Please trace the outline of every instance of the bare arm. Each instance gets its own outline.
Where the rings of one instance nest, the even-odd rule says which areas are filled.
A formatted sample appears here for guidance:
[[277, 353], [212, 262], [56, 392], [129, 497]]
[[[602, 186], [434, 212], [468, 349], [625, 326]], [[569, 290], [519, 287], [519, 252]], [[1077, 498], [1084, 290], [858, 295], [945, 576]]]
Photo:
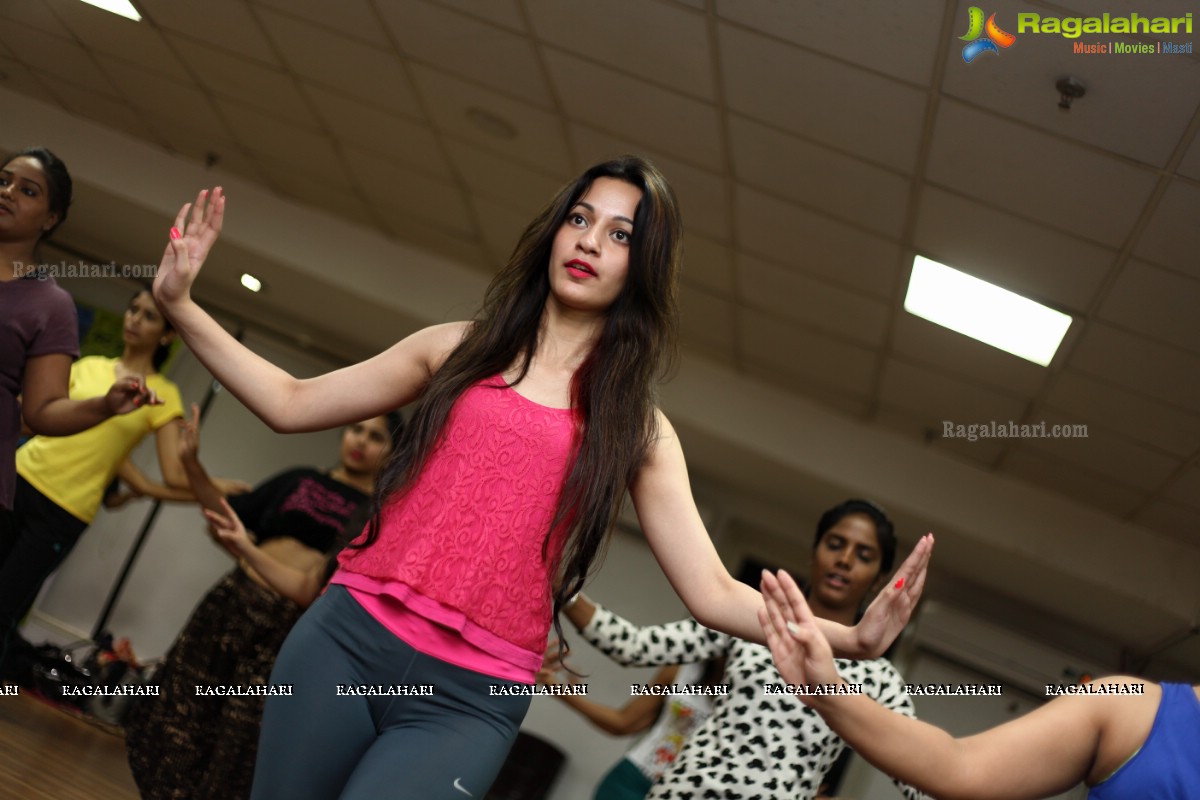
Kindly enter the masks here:
[[450, 323], [420, 330], [382, 353], [366, 361], [310, 379], [298, 380], [239, 343], [191, 299], [190, 289], [201, 264], [220, 231], [223, 220], [225, 200], [218, 187], [209, 198], [203, 191], [194, 206], [184, 206], [176, 220], [176, 228], [185, 234], [168, 242], [154, 285], [154, 296], [192, 352], [235, 397], [278, 433], [322, 430], [384, 414], [413, 400], [462, 336], [467, 323]]
[[639, 521], [654, 554], [670, 583], [690, 612], [700, 624], [759, 644], [765, 641], [756, 613], [762, 602], [759, 593], [734, 579], [720, 560], [701, 519], [692, 495], [683, 453], [677, 436], [664, 415], [659, 414], [659, 437], [631, 487], [630, 492]]
[[22, 417], [29, 430], [37, 434], [56, 436], [68, 436], [90, 428], [117, 414], [126, 413], [147, 404], [155, 404], [159, 402], [154, 392], [148, 389], [141, 378], [125, 378], [117, 381], [106, 395], [82, 400], [71, 400], [68, 395], [71, 357], [65, 354], [49, 354], [30, 358], [26, 363], [22, 387]]
[[[857, 752], [881, 770], [934, 796], [948, 798], [1035, 798], [1060, 793], [1086, 778], [1099, 750], [1104, 714], [1115, 708], [1114, 700], [1064, 696], [1018, 719], [976, 735], [957, 740], [941, 729], [883, 708], [865, 695], [802, 696]], [[782, 573], [778, 579], [767, 574], [763, 581], [766, 604], [762, 619], [772, 653], [782, 676], [792, 684], [832, 684], [842, 682], [833, 665], [831, 651], [795, 582]]]
[[[761, 604], [760, 594], [732, 577], [721, 562], [698, 513], [691, 492], [686, 465], [678, 437], [664, 416], [660, 414], [660, 436], [630, 490], [640, 523], [654, 553], [677, 594], [701, 624], [760, 644], [766, 641], [756, 616]], [[932, 537], [923, 538], [898, 571], [893, 582], [880, 593], [857, 626], [849, 627], [823, 618], [817, 622], [839, 655], [853, 658], [878, 657], [905, 626], [922, 591], [932, 545]]]
[[221, 499], [218, 513], [205, 508], [204, 513], [210, 524], [210, 530], [216, 540], [232, 554], [261, 577], [268, 585], [282, 596], [304, 607], [310, 605], [322, 590], [326, 558], [314, 550], [309, 560], [301, 567], [286, 564], [276, 559], [253, 542], [236, 514], [225, 499]]
[[190, 489], [179, 489], [163, 485], [150, 479], [130, 461], [126, 459], [117, 470], [117, 477], [132, 489], [136, 495], [150, 497], [161, 500], [169, 501], [190, 502], [195, 500], [195, 496]]
[[[665, 701], [663, 697], [651, 695], [644, 695], [633, 698], [622, 707], [616, 708], [597, 703], [581, 696], [569, 695], [560, 695], [559, 699], [589, 720], [594, 725], [609, 734], [615, 736], [627, 736], [639, 733], [650, 728], [658, 717]], [[678, 670], [677, 666], [668, 666], [660, 669], [653, 677], [651, 684], [656, 685], [670, 685]]]

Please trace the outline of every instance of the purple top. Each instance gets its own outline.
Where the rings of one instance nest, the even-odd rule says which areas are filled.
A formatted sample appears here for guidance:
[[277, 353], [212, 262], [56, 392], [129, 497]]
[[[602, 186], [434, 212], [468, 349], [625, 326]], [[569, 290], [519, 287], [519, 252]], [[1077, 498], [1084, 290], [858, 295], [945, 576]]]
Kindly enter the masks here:
[[11, 509], [15, 487], [15, 451], [20, 432], [19, 404], [17, 398], [21, 394], [27, 359], [57, 353], [69, 354], [73, 359], [79, 355], [78, 321], [73, 300], [50, 276], [39, 277], [36, 273], [23, 278], [0, 282], [0, 509]]

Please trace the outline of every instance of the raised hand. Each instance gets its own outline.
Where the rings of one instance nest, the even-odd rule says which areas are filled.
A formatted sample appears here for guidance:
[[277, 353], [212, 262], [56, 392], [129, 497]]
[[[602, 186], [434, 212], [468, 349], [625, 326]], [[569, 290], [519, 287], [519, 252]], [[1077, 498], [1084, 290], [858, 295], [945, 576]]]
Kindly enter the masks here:
[[933, 533], [929, 533], [922, 537], [908, 557], [868, 608], [863, 617], [854, 628], [859, 653], [864, 657], [874, 658], [880, 656], [891, 644], [909, 621], [922, 592], [934, 543]]
[[207, 509], [204, 510], [204, 514], [209, 523], [208, 530], [213, 539], [227, 550], [236, 558], [240, 559], [255, 546], [253, 542], [240, 519], [226, 500], [222, 498], [220, 502], [222, 510], [220, 513]]
[[[759, 619], [778, 671], [789, 685], [827, 685], [841, 682], [833, 661], [832, 648], [820, 629], [799, 588], [786, 572], [780, 571], [777, 577], [764, 569], [761, 586], [765, 607], [759, 610]], [[815, 697], [799, 692], [799, 699], [809, 705], [814, 704]]]
[[162, 405], [161, 401], [153, 390], [149, 389], [143, 377], [125, 377], [116, 381], [106, 394], [104, 399], [105, 405], [109, 412], [114, 415], [126, 414], [146, 405]]
[[184, 204], [177, 216], [153, 285], [153, 294], [160, 307], [168, 310], [171, 305], [189, 299], [191, 287], [209, 251], [219, 235], [223, 224], [225, 200], [221, 187], [211, 190], [202, 190], [194, 203]]
[[198, 403], [191, 403], [191, 418], [182, 417], [178, 420], [179, 436], [179, 456], [182, 461], [194, 460], [198, 459], [199, 443], [199, 431], [200, 411]]

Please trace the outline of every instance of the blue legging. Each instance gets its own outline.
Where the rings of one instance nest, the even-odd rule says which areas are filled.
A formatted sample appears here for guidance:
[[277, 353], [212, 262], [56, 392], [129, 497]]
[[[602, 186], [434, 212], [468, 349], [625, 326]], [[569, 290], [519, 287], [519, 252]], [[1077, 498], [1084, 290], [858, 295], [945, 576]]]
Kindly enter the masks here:
[[[343, 587], [335, 585], [316, 601], [294, 627], [280, 651], [271, 678], [272, 686], [292, 685], [293, 695], [267, 698], [252, 793], [253, 800], [377, 800], [381, 798], [436, 800], [483, 798], [504, 761], [530, 703], [528, 696], [491, 696], [488, 687], [512, 684], [423, 655], [391, 633], [359, 605]], [[337, 686], [433, 685], [432, 696], [339, 696]]]

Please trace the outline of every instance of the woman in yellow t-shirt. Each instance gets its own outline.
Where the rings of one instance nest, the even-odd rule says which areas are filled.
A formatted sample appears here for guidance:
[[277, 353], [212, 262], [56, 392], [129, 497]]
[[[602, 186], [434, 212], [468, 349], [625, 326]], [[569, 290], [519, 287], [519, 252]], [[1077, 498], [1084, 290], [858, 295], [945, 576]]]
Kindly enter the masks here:
[[[71, 366], [69, 397], [76, 400], [104, 395], [117, 379], [144, 377], [145, 383], [161, 400], [161, 404], [143, 406], [130, 413], [114, 417], [74, 435], [58, 437], [36, 436], [17, 451], [17, 484], [13, 509], [13, 535], [0, 549], [0, 674], [10, 674], [13, 659], [5, 657], [15, 639], [15, 630], [47, 577], [58, 567], [95, 516], [106, 488], [119, 468], [145, 436], [154, 432], [163, 481], [170, 489], [187, 490], [189, 486], [178, 452], [179, 429], [173, 422], [184, 415], [178, 387], [158, 371], [168, 355], [175, 333], [147, 290], [141, 290], [131, 300], [124, 317], [122, 356], [115, 358], [92, 356], [80, 359]], [[232, 483], [222, 482], [222, 489], [233, 489]]]

